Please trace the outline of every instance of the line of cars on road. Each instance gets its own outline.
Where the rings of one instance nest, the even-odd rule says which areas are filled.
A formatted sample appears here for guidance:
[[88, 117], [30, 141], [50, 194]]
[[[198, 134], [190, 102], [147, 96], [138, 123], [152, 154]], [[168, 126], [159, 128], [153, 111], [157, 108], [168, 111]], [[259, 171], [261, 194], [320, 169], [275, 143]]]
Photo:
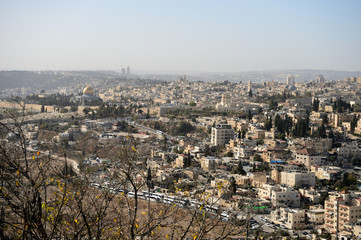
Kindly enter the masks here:
[[[220, 212], [220, 208], [214, 204], [206, 204], [195, 199], [181, 198], [160, 193], [151, 192], [145, 191], [140, 191], [136, 193], [138, 198], [144, 200], [149, 200], [153, 202], [156, 202], [168, 204], [173, 204], [182, 207], [189, 207], [196, 208], [202, 210], [202, 209], [210, 213], [215, 213], [213, 214], [219, 213], [220, 218], [225, 221], [229, 220], [231, 214], [226, 211]], [[96, 187], [100, 189], [108, 189], [111, 193], [116, 194], [121, 193], [125, 194], [129, 197], [135, 197], [135, 192], [128, 191], [120, 189], [116, 189], [111, 187], [103, 186], [97, 183], [91, 183], [90, 186]]]

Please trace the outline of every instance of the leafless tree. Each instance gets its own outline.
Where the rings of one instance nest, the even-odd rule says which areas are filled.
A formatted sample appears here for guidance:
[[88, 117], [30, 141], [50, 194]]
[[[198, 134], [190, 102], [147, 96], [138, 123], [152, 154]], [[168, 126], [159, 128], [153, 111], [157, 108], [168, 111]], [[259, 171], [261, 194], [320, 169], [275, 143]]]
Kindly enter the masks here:
[[27, 144], [27, 139], [24, 129], [25, 107], [20, 111], [7, 111], [3, 113], [9, 116], [6, 121], [0, 122], [0, 132], [1, 136], [0, 149], [0, 196], [1, 200], [0, 229], [0, 239], [12, 239], [16, 238], [29, 239], [184, 239], [188, 238], [199, 239], [210, 237], [216, 239], [224, 239], [228, 236], [244, 232], [244, 224], [236, 224], [233, 218], [224, 219], [219, 212], [212, 212], [212, 207], [218, 203], [204, 191], [201, 195], [197, 206], [182, 206], [176, 203], [166, 204], [159, 202], [152, 202], [145, 200], [142, 191], [147, 190], [147, 170], [144, 164], [144, 157], [150, 152], [130, 136], [117, 141], [117, 151], [110, 168], [107, 170], [108, 184], [99, 189], [92, 183], [91, 172], [83, 171], [75, 172], [66, 154], [59, 156], [48, 155], [43, 152], [31, 152]]

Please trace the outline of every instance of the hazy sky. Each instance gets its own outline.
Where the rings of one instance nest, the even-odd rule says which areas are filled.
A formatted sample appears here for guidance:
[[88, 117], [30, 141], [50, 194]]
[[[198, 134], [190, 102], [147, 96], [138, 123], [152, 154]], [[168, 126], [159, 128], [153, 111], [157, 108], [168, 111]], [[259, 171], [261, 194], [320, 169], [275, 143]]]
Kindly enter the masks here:
[[239, 0], [176, 0], [136, 0], [122, 1], [116, 0], [36, 1], [5, 0], [0, 2], [0, 70], [20, 69], [29, 70], [116, 70], [128, 65], [133, 69], [139, 69], [156, 71], [164, 70], [225, 71], [269, 70], [274, 69], [318, 69], [341, 70], [361, 70], [361, 1], [304, 0], [300, 1], [286, 0], [282, 1], [266, 0], [262, 1], [252, 0], [243, 1]]

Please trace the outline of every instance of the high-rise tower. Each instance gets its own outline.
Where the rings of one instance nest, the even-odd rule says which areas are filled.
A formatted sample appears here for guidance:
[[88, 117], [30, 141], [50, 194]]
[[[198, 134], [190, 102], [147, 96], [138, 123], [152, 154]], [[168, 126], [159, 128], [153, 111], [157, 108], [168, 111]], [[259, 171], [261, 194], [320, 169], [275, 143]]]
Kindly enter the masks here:
[[319, 75], [316, 80], [316, 83], [321, 84], [319, 83], [324, 83], [325, 80], [323, 76], [321, 75]]
[[286, 85], [294, 85], [295, 83], [294, 76], [290, 74], [287, 76], [286, 83]]

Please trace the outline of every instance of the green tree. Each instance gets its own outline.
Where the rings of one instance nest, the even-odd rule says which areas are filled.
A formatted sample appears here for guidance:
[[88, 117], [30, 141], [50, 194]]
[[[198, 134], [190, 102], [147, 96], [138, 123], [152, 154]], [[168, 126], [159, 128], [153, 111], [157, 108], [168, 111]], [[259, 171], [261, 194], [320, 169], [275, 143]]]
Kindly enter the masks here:
[[327, 125], [328, 125], [328, 115], [327, 114], [323, 114], [321, 118], [322, 118], [322, 124]]
[[246, 175], [246, 172], [243, 168], [242, 162], [240, 159], [237, 166], [235, 169], [234, 168], [232, 172], [235, 174]]
[[180, 123], [172, 128], [171, 133], [174, 136], [183, 135], [183, 136], [187, 134], [188, 133], [192, 132], [194, 129], [193, 125], [188, 122], [184, 121], [180, 121]]
[[309, 120], [308, 116], [304, 119], [300, 119], [296, 124], [293, 130], [293, 136], [298, 137], [304, 137], [308, 135], [309, 127]]
[[332, 139], [332, 144], [331, 148], [335, 147], [334, 146], [335, 141], [334, 137], [334, 133], [333, 133], [332, 129], [329, 131], [328, 138]]
[[270, 110], [275, 110], [275, 112], [278, 108], [278, 104], [277, 101], [276, 101], [272, 99], [273, 100], [269, 101], [269, 106]]
[[71, 106], [70, 109], [71, 112], [75, 112], [78, 111], [78, 106]]
[[86, 116], [89, 112], [91, 110], [88, 108], [84, 108], [83, 111], [83, 112]]
[[252, 119], [252, 113], [250, 109], [248, 110], [247, 119], [250, 120]]
[[356, 125], [357, 127], [358, 118], [356, 116], [355, 114], [351, 122], [351, 132], [354, 133], [355, 129]]
[[237, 187], [235, 178], [232, 176], [230, 179], [229, 191], [233, 194], [232, 195], [236, 193]]
[[265, 128], [268, 132], [272, 127], [272, 117], [268, 117], [268, 115], [264, 125]]
[[253, 94], [252, 89], [250, 89], [248, 94], [251, 99], [253, 96]]
[[315, 134], [316, 137], [325, 138], [327, 137], [326, 130], [325, 126], [322, 124], [320, 125], [322, 126], [320, 126]]
[[275, 126], [280, 133], [284, 133], [284, 123], [279, 114], [277, 114], [275, 118], [275, 123], [274, 121]]
[[229, 151], [228, 153], [227, 151], [226, 157], [233, 157], [234, 156], [233, 152]]
[[254, 156], [254, 161], [261, 162], [262, 162], [262, 159], [260, 155], [256, 153]]
[[319, 104], [320, 102], [318, 98], [315, 98], [312, 104], [312, 110], [316, 112], [320, 111], [319, 110]]
[[263, 111], [263, 108], [261, 107], [260, 106], [257, 110], [257, 114], [260, 115], [262, 115]]

